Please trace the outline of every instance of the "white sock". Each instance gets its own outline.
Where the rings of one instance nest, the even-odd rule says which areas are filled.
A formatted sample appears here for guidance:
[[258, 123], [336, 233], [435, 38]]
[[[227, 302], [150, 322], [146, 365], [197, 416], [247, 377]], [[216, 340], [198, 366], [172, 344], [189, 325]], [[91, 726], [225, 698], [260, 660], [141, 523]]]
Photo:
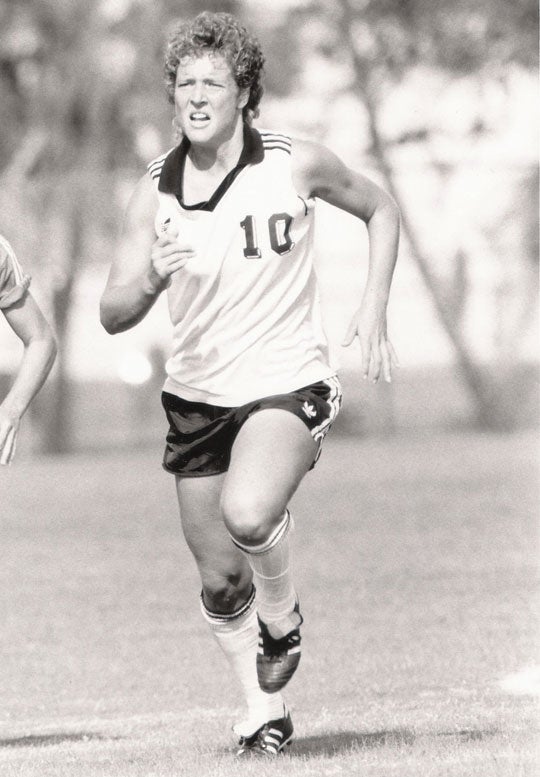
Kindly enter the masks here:
[[297, 599], [292, 580], [290, 560], [289, 536], [292, 520], [287, 509], [282, 521], [272, 533], [266, 542], [256, 546], [247, 546], [234, 539], [233, 541], [245, 555], [253, 572], [254, 580], [257, 591], [257, 607], [260, 618], [267, 625], [272, 636], [278, 638], [284, 636], [297, 627], [301, 621], [299, 614], [294, 611]]
[[257, 674], [256, 661], [258, 642], [258, 626], [255, 605], [255, 589], [253, 589], [248, 602], [231, 615], [210, 612], [205, 605], [201, 594], [201, 610], [204, 618], [209, 624], [213, 634], [229, 662], [241, 685], [247, 705], [247, 719], [233, 727], [238, 736], [249, 736], [268, 721], [284, 717], [284, 703], [280, 693], [267, 693], [262, 691], [259, 685]]

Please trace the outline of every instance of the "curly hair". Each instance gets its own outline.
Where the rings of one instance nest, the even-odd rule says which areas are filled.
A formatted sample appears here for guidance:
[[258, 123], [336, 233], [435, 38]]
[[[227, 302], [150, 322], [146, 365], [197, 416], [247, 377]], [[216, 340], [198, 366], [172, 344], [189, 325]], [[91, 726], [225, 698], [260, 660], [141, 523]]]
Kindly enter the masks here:
[[227, 61], [237, 85], [241, 90], [249, 89], [249, 99], [243, 110], [243, 120], [249, 123], [259, 115], [258, 106], [263, 93], [262, 78], [264, 57], [257, 39], [230, 14], [203, 12], [190, 22], [182, 22], [171, 33], [167, 44], [164, 69], [166, 90], [169, 102], [173, 104], [177, 68], [183, 58], [200, 56], [208, 51], [218, 53]]

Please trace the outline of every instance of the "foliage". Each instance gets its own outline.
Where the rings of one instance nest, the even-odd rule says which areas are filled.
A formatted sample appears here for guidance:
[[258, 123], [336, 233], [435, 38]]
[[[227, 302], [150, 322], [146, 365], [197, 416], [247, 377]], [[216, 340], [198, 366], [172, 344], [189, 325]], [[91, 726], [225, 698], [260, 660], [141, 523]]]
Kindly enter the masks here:
[[[458, 0], [450, 4], [444, 0], [351, 0], [338, 4], [325, 0], [321, 0], [300, 11], [303, 16], [321, 13], [329, 20], [336, 19], [336, 6], [340, 5], [353, 22], [358, 33], [357, 40], [359, 47], [367, 54], [376, 54], [379, 64], [383, 63], [396, 78], [402, 77], [406, 68], [420, 61], [429, 67], [445, 68], [457, 74], [479, 71], [491, 66], [507, 66], [511, 61], [533, 69], [537, 61], [537, 44], [538, 16], [536, 3], [526, 0], [509, 3], [504, 0]], [[332, 38], [330, 34], [322, 45], [327, 48]]]

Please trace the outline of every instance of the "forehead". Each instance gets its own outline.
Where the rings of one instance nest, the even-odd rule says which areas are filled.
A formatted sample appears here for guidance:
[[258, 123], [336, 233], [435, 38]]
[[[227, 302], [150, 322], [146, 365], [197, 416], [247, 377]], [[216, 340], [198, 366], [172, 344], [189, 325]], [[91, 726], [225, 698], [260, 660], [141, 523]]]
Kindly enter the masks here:
[[219, 53], [210, 51], [206, 51], [198, 55], [189, 55], [182, 58], [178, 64], [177, 75], [181, 74], [183, 76], [189, 75], [202, 77], [207, 76], [214, 76], [222, 78], [229, 78], [234, 80], [231, 69], [226, 59]]

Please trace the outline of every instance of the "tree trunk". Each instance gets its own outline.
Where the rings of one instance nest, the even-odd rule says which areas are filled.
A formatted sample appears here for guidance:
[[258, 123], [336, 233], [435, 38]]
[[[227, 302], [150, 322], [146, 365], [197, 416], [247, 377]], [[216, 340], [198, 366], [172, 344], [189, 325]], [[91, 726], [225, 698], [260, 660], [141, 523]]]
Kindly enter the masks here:
[[356, 82], [367, 112], [372, 151], [385, 182], [386, 187], [400, 208], [402, 228], [411, 249], [411, 253], [431, 297], [442, 327], [453, 346], [458, 362], [460, 375], [467, 389], [473, 405], [475, 419], [480, 427], [494, 429], [506, 428], [512, 425], [512, 419], [498, 399], [496, 388], [491, 381], [487, 379], [481, 365], [477, 364], [462, 335], [455, 317], [447, 304], [444, 292], [430, 266], [429, 260], [423, 252], [408, 216], [406, 205], [396, 184], [394, 173], [387, 157], [385, 147], [378, 128], [377, 109], [367, 78], [371, 65], [369, 61], [362, 58], [357, 52], [353, 36], [355, 16], [348, 0], [341, 0], [343, 12], [341, 17], [342, 37], [348, 42], [354, 68]]

